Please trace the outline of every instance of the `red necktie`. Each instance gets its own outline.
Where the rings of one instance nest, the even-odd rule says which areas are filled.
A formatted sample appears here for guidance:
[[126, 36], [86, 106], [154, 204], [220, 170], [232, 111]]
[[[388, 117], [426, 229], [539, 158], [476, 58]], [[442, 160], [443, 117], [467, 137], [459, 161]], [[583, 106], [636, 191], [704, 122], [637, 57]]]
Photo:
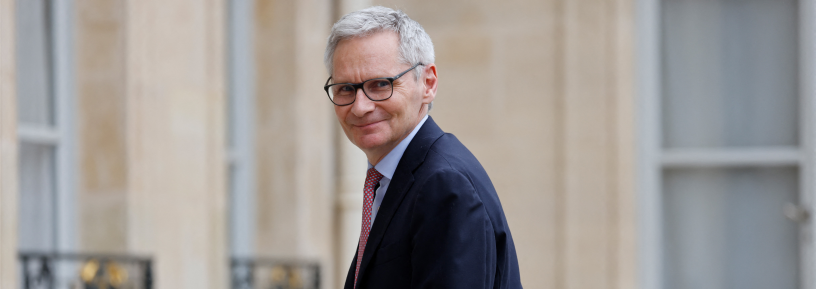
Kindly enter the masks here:
[[375, 168], [369, 168], [367, 174], [364, 189], [364, 198], [362, 218], [362, 224], [357, 256], [355, 275], [355, 282], [354, 284], [355, 288], [364, 250], [368, 239], [371, 227], [371, 212], [375, 191], [375, 187], [383, 177]]

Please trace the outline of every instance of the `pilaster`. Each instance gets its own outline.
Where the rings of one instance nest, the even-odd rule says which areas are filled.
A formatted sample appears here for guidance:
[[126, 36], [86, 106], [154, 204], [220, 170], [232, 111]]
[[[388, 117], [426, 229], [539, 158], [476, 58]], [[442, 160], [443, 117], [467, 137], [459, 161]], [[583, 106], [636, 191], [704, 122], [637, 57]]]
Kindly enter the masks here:
[[0, 0], [0, 288], [18, 288], [17, 233], [18, 187], [17, 160], [18, 148], [16, 103], [15, 30], [15, 0]]
[[127, 2], [125, 19], [127, 51], [125, 55], [126, 134], [127, 160], [128, 250], [133, 253], [151, 255], [155, 263], [156, 288], [228, 288], [228, 265], [226, 223], [226, 183], [224, 119], [225, 111], [225, 87], [224, 2], [220, 0], [193, 1], [138, 0]]

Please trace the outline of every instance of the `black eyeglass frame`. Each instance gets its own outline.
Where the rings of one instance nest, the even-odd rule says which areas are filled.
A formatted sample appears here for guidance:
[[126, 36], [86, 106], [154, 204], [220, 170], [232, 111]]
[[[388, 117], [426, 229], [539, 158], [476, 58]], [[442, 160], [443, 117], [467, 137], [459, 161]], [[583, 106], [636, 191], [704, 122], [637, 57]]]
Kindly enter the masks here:
[[[393, 82], [412, 70], [419, 66], [424, 65], [421, 63], [417, 63], [417, 64], [393, 77], [375, 78], [369, 79], [357, 84], [351, 83], [341, 83], [329, 84], [332, 78], [332, 76], [329, 77], [324, 87], [328, 97], [333, 104], [337, 106], [345, 106], [353, 104], [356, 100], [356, 96], [350, 103], [346, 104], [339, 104], [335, 103], [330, 94], [329, 90], [332, 86], [341, 85], [349, 85], [354, 88], [355, 94], [358, 89], [362, 89], [367, 98], [373, 101], [384, 101], [390, 99], [393, 95]], [[365, 89], [363, 88], [365, 83], [374, 80], [384, 80], [388, 80], [391, 86], [391, 94], [387, 97], [383, 99], [377, 100], [373, 99], [367, 94]]]

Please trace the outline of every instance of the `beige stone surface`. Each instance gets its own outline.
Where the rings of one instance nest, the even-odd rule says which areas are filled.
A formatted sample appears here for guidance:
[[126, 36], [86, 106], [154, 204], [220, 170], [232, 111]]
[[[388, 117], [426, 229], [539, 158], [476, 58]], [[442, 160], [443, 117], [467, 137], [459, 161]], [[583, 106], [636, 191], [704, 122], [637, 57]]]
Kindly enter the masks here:
[[633, 153], [631, 68], [632, 9], [630, 0], [532, 1], [523, 0], [495, 2], [381, 0], [373, 3], [402, 9], [424, 26], [435, 43], [440, 82], [438, 95], [431, 113], [443, 129], [456, 135], [483, 163], [499, 193], [518, 249], [523, 284], [529, 288], [635, 288], [634, 199], [632, 191]]
[[224, 288], [228, 286], [226, 214], [225, 153], [224, 119], [225, 109], [224, 86], [225, 64], [224, 26], [225, 2], [217, 0], [197, 1], [180, 1], [141, 0], [126, 2], [125, 25], [125, 70], [127, 178], [127, 245], [130, 252], [151, 255], [155, 263], [156, 288]]
[[609, 0], [569, 1], [564, 3], [565, 31], [564, 48], [564, 127], [563, 143], [564, 165], [564, 219], [566, 229], [564, 233], [564, 288], [606, 288], [612, 284], [611, 254], [616, 240], [611, 237], [616, 228], [612, 213], [615, 200], [612, 185], [612, 153], [609, 148], [613, 143], [615, 129], [613, 120], [614, 92], [608, 80], [609, 62], [607, 52], [611, 34], [608, 26], [609, 16], [605, 11]]
[[614, 55], [613, 69], [607, 71], [613, 76], [612, 83], [616, 98], [615, 113], [616, 136], [613, 153], [615, 158], [613, 169], [613, 188], [616, 192], [617, 200], [614, 217], [617, 223], [617, 228], [612, 238], [617, 240], [613, 255], [614, 281], [617, 288], [643, 288], [639, 283], [638, 244], [637, 218], [636, 171], [637, 147], [636, 143], [637, 135], [635, 130], [637, 106], [635, 94], [635, 20], [635, 1], [627, 0], [615, 0], [610, 8], [610, 13], [614, 15], [612, 22], [614, 39], [610, 43], [611, 54]]
[[16, 102], [15, 37], [15, 0], [0, 0], [0, 288], [18, 288], [17, 247], [18, 178], [17, 169], [18, 150]]
[[[335, 226], [336, 250], [336, 284], [344, 284], [350, 265], [353, 261], [357, 249], [362, 223], [362, 210], [363, 198], [362, 189], [367, 168], [366, 155], [357, 147], [351, 143], [339, 125], [335, 124], [335, 150], [337, 165], [337, 181], [336, 185], [337, 207], [337, 221]], [[371, 0], [341, 0], [339, 4], [338, 15], [334, 18], [334, 22], [345, 14], [371, 6]], [[332, 119], [334, 123], [338, 122], [335, 114], [332, 112]]]
[[77, 122], [80, 177], [78, 193], [80, 238], [79, 246], [85, 251], [98, 252], [123, 252], [127, 250], [127, 206], [126, 202], [127, 176], [125, 125], [125, 42], [125, 2], [100, 0], [75, 0], [76, 42]]
[[633, 116], [634, 106], [632, 86], [633, 77], [632, 56], [632, 1], [598, 1], [565, 2], [566, 32], [565, 82], [566, 114], [565, 158], [566, 182], [565, 198], [566, 248], [566, 288], [635, 288], [635, 197], [633, 192], [634, 150]]
[[332, 15], [332, 2], [325, 0], [303, 1], [256, 1], [255, 14], [255, 49], [257, 117], [256, 132], [258, 190], [257, 251], [260, 256], [292, 257], [319, 260], [322, 268], [321, 277], [324, 288], [337, 288], [334, 283], [335, 237], [335, 171], [333, 111], [321, 88], [327, 76], [322, 61], [323, 50]]
[[[517, 247], [525, 288], [636, 288], [635, 198], [633, 184], [634, 132], [632, 0], [510, 0], [501, 2], [452, 0], [308, 0], [304, 1], [260, 0], [255, 2], [254, 42], [256, 86], [257, 256], [302, 258], [321, 261], [323, 288], [338, 288], [343, 281], [359, 236], [365, 156], [349, 143], [337, 124], [332, 107], [321, 87], [328, 76], [321, 61], [331, 23], [341, 15], [374, 3], [402, 9], [423, 25], [435, 42], [440, 86], [431, 114], [445, 131], [454, 133], [482, 162], [499, 192]], [[222, 0], [133, 1], [75, 0], [78, 130], [80, 250], [124, 252], [154, 257], [157, 288], [226, 288], [228, 280], [225, 143], [225, 6]], [[14, 84], [14, 0], [0, 0], [0, 288], [16, 288], [17, 147]]]
[[259, 247], [256, 252], [275, 255], [294, 253], [302, 236], [303, 225], [298, 223], [303, 220], [297, 217], [297, 203], [295, 189], [295, 172], [292, 168], [296, 167], [297, 159], [294, 153], [298, 145], [294, 140], [292, 126], [298, 113], [294, 108], [294, 88], [295, 76], [292, 72], [296, 69], [293, 25], [294, 19], [294, 3], [290, 1], [257, 1], [255, 10], [256, 74], [257, 160], [258, 200], [258, 239], [256, 243]]

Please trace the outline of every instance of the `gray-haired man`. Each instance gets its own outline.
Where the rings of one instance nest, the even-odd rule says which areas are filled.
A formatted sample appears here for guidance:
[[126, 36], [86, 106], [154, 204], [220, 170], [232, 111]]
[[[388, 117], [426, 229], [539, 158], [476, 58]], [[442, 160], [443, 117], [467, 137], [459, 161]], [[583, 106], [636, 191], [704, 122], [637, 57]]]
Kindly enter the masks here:
[[357, 252], [348, 271], [345, 288], [521, 288], [518, 263], [512, 237], [496, 192], [487, 174], [475, 157], [452, 135], [443, 132], [428, 114], [437, 90], [437, 74], [432, 41], [421, 26], [402, 12], [383, 7], [372, 7], [343, 16], [333, 27], [328, 42], [324, 61], [331, 76], [324, 87], [334, 106], [337, 118], [349, 140], [366, 154], [369, 166], [363, 191], [364, 197], [361, 233]]

